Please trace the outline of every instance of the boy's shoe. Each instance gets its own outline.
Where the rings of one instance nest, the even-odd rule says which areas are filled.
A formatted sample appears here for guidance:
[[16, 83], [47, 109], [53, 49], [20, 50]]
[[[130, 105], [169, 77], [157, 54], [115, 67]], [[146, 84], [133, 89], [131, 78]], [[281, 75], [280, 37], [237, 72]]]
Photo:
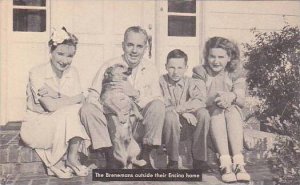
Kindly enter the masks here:
[[235, 171], [236, 177], [238, 181], [250, 181], [251, 177], [250, 179], [250, 176], [246, 171], [244, 167], [244, 165], [240, 165], [238, 164], [235, 169]]
[[206, 161], [199, 160], [193, 159], [193, 163], [192, 166], [193, 164], [193, 169], [201, 169], [201, 171], [205, 173], [209, 173], [211, 172], [211, 168], [209, 166]]
[[179, 168], [178, 165], [178, 161], [173, 161], [171, 160], [168, 162], [167, 169], [178, 169]]
[[222, 181], [227, 183], [236, 182], [237, 180], [236, 176], [232, 171], [232, 170], [231, 166], [225, 166], [227, 167], [222, 167], [221, 170], [221, 175]]

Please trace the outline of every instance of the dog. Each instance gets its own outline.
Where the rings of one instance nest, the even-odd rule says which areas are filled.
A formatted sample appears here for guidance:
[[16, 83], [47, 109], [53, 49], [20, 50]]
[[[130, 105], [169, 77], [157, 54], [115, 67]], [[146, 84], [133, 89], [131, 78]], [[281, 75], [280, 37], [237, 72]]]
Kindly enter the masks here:
[[132, 164], [141, 167], [146, 165], [146, 160], [138, 160], [137, 157], [141, 150], [138, 144], [133, 137], [135, 130], [133, 127], [134, 123], [143, 119], [138, 106], [131, 98], [114, 86], [119, 82], [127, 81], [130, 74], [132, 70], [121, 64], [116, 64], [106, 69], [102, 83], [102, 90], [101, 94], [100, 99], [103, 105], [105, 115], [106, 114], [111, 114], [111, 117], [115, 125], [115, 129], [112, 134], [116, 137], [112, 138], [113, 141], [114, 149], [113, 154], [116, 160], [122, 163], [124, 169], [132, 168]]

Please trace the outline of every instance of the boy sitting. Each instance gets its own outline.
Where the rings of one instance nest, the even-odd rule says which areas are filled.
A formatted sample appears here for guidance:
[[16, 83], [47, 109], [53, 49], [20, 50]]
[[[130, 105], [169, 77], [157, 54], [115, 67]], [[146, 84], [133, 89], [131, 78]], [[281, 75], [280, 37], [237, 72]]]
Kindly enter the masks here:
[[178, 169], [179, 149], [179, 145], [181, 133], [190, 130], [192, 133], [192, 146], [193, 168], [196, 169], [202, 169], [206, 163], [207, 159], [207, 136], [209, 128], [210, 119], [208, 111], [205, 108], [205, 100], [206, 88], [204, 83], [196, 79], [193, 79], [184, 75], [188, 67], [187, 65], [188, 57], [184, 52], [178, 49], [170, 51], [167, 57], [167, 61], [165, 65], [167, 72], [168, 73], [160, 77], [160, 86], [164, 96], [164, 100], [166, 107], [166, 112], [163, 130], [163, 142], [166, 146], [168, 158], [169, 159], [167, 168], [172, 169]]

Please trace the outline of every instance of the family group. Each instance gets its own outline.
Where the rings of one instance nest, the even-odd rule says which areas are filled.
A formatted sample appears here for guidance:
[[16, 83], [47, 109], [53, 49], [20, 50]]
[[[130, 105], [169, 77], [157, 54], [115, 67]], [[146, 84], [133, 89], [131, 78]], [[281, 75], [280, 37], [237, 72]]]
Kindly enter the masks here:
[[203, 55], [204, 63], [194, 67], [192, 78], [185, 75], [188, 68], [188, 55], [180, 49], [174, 49], [168, 53], [165, 63], [166, 74], [160, 76], [154, 63], [146, 59], [144, 55], [148, 48], [149, 37], [146, 31], [138, 26], [131, 26], [125, 32], [122, 44], [123, 54], [108, 61], [104, 62], [96, 74], [88, 91], [88, 95], [84, 96], [77, 70], [71, 65], [77, 49], [78, 39], [64, 27], [53, 32], [49, 41], [50, 57], [49, 62], [36, 66], [30, 70], [27, 88], [27, 109], [26, 120], [22, 125], [20, 134], [23, 141], [37, 152], [46, 167], [48, 175], [53, 175], [59, 178], [71, 178], [75, 175], [80, 176], [87, 176], [89, 172], [88, 168], [81, 163], [79, 152], [88, 155], [91, 149], [101, 156], [105, 156], [107, 169], [136, 168], [153, 169], [150, 160], [150, 152], [161, 145], [165, 147], [168, 158], [167, 169], [178, 169], [179, 151], [179, 144], [183, 137], [191, 137], [192, 147], [193, 169], [200, 169], [205, 172], [207, 168], [207, 141], [211, 139], [219, 160], [221, 177], [223, 182], [249, 181], [251, 176], [246, 172], [243, 154], [243, 118], [241, 109], [244, 105], [246, 84], [238, 46], [227, 38], [219, 37], [210, 38], [205, 44]]

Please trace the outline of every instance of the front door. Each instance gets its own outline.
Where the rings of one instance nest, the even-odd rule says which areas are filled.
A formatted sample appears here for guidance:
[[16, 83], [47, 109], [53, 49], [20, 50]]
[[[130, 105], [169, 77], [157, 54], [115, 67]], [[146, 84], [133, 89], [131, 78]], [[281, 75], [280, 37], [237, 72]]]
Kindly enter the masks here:
[[191, 75], [192, 67], [199, 64], [201, 62], [200, 58], [201, 54], [202, 34], [203, 26], [203, 22], [202, 18], [203, 10], [202, 2], [195, 0], [168, 0], [166, 1], [159, 1], [156, 8], [157, 14], [157, 32], [156, 61], [159, 67], [161, 73], [165, 73], [165, 64], [167, 55], [171, 50], [176, 49], [180, 49], [187, 53], [188, 57], [188, 64], [189, 68], [187, 74], [187, 75]]

